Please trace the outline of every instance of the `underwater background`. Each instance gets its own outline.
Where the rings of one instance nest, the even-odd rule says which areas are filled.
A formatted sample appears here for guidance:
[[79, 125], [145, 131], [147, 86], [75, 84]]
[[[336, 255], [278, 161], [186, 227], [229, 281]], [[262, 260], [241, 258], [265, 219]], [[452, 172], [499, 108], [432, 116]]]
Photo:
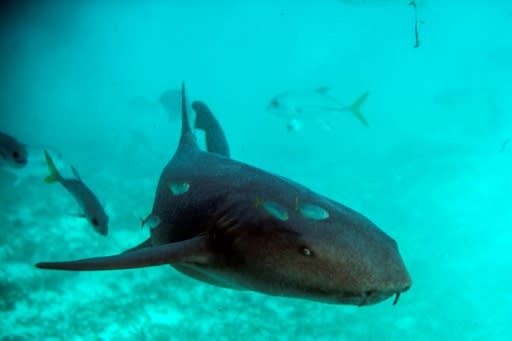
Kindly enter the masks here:
[[[78, 169], [83, 180], [98, 196], [111, 219], [108, 238], [98, 234], [82, 219], [76, 218], [77, 204], [61, 186], [43, 183], [48, 171], [39, 161], [29, 162], [27, 170], [0, 169], [0, 340], [504, 340], [512, 338], [512, 145], [507, 142], [512, 133], [512, 2], [416, 0], [417, 23], [413, 7], [407, 0], [299, 1], [28, 1], [1, 5], [0, 130], [27, 144], [35, 160], [47, 148]], [[285, 176], [364, 214], [396, 240], [414, 283], [394, 307], [391, 300], [367, 307], [332, 305], [215, 287], [184, 276], [168, 266], [132, 270], [77, 273], [39, 270], [33, 266], [37, 261], [73, 259], [118, 253], [145, 240], [150, 232], [140, 227], [140, 219], [150, 213], [159, 176], [176, 149], [180, 128], [179, 116], [170, 118], [158, 100], [163, 91], [178, 88], [185, 80], [190, 99], [205, 101], [223, 126], [234, 159]], [[299, 131], [288, 131], [286, 120], [267, 111], [269, 100], [282, 91], [328, 87], [335, 97], [348, 104], [367, 90], [369, 95], [362, 108], [370, 126], [365, 128], [346, 111], [330, 117], [329, 126], [307, 119]], [[419, 46], [415, 48], [415, 23], [418, 30]]]

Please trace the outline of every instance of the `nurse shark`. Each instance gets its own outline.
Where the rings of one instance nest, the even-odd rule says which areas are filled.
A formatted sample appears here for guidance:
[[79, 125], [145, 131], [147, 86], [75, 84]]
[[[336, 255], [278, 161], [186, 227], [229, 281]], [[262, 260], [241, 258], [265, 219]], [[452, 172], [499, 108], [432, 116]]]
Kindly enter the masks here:
[[[394, 305], [399, 296], [411, 286], [411, 280], [398, 250], [397, 243], [364, 216], [347, 207], [287, 179], [231, 159], [217, 152], [200, 150], [190, 126], [186, 104], [184, 84], [182, 90], [182, 124], [180, 141], [176, 152], [161, 174], [151, 215], [158, 218], [158, 225], [151, 227], [151, 237], [136, 247], [117, 255], [60, 262], [36, 263], [37, 268], [63, 270], [106, 270], [136, 268], [169, 264], [182, 273], [202, 281], [225, 288], [255, 291], [271, 295], [293, 297], [335, 304], [371, 305], [395, 296]], [[220, 132], [212, 135], [224, 137]], [[218, 125], [211, 129], [221, 129]]]

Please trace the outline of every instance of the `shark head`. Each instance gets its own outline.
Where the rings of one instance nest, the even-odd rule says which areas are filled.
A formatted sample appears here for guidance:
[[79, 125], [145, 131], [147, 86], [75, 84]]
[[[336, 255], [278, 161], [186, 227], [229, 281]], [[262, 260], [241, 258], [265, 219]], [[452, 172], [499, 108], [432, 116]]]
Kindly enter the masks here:
[[259, 210], [237, 198], [238, 208], [231, 203], [231, 211], [223, 210], [223, 214], [217, 217], [217, 225], [214, 229], [213, 248], [222, 251], [224, 255], [224, 262], [230, 264], [235, 270], [233, 281], [238, 286], [274, 295], [296, 297], [331, 303], [362, 305], [374, 304], [396, 295], [395, 303], [401, 293], [409, 289], [411, 285], [411, 280], [400, 254], [396, 242], [364, 216], [340, 204], [311, 192], [302, 192], [301, 197], [308, 204], [298, 204], [285, 200], [294, 189], [283, 186], [283, 195], [275, 194], [279, 201], [275, 202], [262, 202]]

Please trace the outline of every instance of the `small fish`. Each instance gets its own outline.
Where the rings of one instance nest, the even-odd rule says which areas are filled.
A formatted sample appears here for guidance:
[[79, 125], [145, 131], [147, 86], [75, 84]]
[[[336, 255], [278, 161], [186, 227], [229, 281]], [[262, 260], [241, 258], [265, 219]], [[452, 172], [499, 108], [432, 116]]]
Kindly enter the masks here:
[[269, 214], [282, 221], [287, 221], [289, 218], [287, 209], [281, 205], [275, 202], [271, 201], [266, 201], [259, 198], [256, 198], [255, 208], [263, 207]]
[[102, 235], [106, 236], [108, 232], [108, 217], [96, 196], [94, 194], [82, 181], [78, 173], [75, 168], [71, 168], [76, 178], [77, 179], [66, 179], [61, 176], [48, 152], [45, 150], [45, 157], [50, 174], [43, 181], [47, 183], [52, 183], [59, 182], [75, 199], [83, 212], [83, 217], [85, 217], [97, 232]]
[[189, 191], [190, 187], [190, 184], [187, 182], [169, 182], [168, 187], [172, 194], [176, 196], [182, 195], [183, 194]]
[[315, 90], [301, 90], [287, 91], [279, 94], [273, 98], [267, 106], [267, 110], [279, 116], [284, 117], [289, 120], [288, 127], [289, 131], [295, 129], [298, 125], [297, 120], [304, 119], [310, 116], [321, 118], [317, 116], [323, 112], [351, 112], [361, 124], [368, 128], [369, 125], [367, 120], [360, 110], [360, 108], [368, 96], [368, 92], [364, 93], [349, 106], [345, 106], [339, 103], [336, 99], [329, 95], [329, 88], [325, 87], [321, 87]]
[[27, 163], [28, 153], [26, 146], [11, 136], [0, 132], [0, 165], [4, 165], [8, 167], [15, 168], [20, 168], [24, 167]]
[[155, 215], [150, 214], [149, 216], [144, 219], [143, 218], [139, 218], [141, 221], [141, 228], [144, 228], [144, 226], [148, 226], [150, 230], [156, 227], [160, 224], [161, 221], [159, 217]]

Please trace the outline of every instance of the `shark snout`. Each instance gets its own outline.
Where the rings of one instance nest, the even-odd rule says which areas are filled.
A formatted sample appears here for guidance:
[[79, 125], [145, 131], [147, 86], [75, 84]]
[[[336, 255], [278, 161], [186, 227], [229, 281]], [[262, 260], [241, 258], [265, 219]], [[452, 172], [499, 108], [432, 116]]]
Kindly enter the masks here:
[[367, 287], [358, 292], [344, 292], [340, 297], [343, 301], [362, 306], [375, 304], [394, 296], [393, 305], [396, 305], [399, 299], [400, 295], [410, 289], [412, 283], [408, 273], [405, 271], [391, 281], [387, 280]]
[[394, 306], [398, 301], [400, 295], [410, 289], [412, 282], [411, 278], [401, 257], [395, 242], [393, 240], [393, 247], [389, 249], [385, 252], [386, 256], [380, 257], [373, 262], [374, 272], [371, 278], [370, 289], [362, 294], [360, 305], [363, 305], [377, 303], [390, 297], [395, 296], [393, 303]]

